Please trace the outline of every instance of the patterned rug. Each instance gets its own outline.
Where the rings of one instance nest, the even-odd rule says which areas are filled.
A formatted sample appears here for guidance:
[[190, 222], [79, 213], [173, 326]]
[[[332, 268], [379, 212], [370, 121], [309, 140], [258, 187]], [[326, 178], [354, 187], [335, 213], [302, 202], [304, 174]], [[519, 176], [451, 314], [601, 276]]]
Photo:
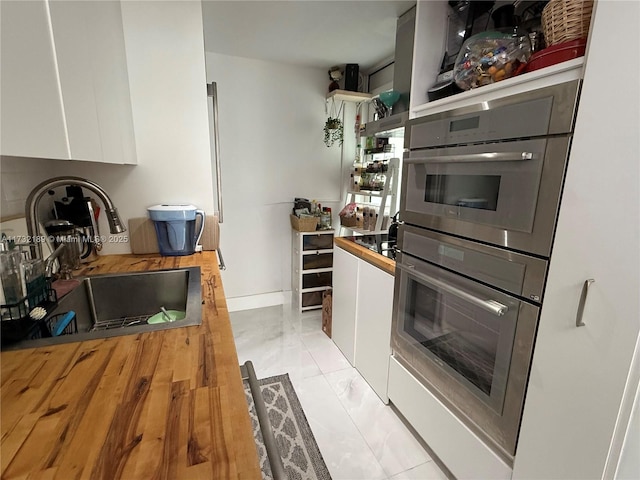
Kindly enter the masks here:
[[[278, 448], [289, 480], [332, 480], [299, 401], [288, 375], [285, 374], [258, 380]], [[272, 480], [272, 474], [265, 447], [248, 381], [244, 380], [244, 387], [258, 452], [259, 456], [263, 479]]]

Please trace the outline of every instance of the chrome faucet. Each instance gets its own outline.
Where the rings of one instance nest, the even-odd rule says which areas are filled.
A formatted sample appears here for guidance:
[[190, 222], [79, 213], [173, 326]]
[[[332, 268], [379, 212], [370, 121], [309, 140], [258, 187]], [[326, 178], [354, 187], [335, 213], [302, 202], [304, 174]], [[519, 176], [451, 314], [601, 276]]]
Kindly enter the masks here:
[[51, 189], [62, 186], [79, 186], [87, 189], [93, 192], [100, 198], [104, 205], [111, 234], [117, 234], [126, 231], [118, 214], [117, 210], [105, 190], [97, 184], [91, 181], [79, 177], [69, 176], [52, 178], [41, 183], [34, 188], [27, 197], [25, 210], [27, 227], [31, 242], [31, 251], [32, 257], [42, 258], [42, 242], [40, 236], [40, 224], [38, 216], [38, 206], [45, 193]]

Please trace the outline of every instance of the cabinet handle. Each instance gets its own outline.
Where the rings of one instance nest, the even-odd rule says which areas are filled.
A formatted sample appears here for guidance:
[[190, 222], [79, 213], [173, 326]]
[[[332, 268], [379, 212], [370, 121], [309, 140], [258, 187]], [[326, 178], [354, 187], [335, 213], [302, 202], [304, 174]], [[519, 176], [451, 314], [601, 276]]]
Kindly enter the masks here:
[[583, 319], [584, 310], [587, 297], [589, 292], [589, 286], [596, 281], [593, 279], [587, 279], [584, 283], [582, 289], [581, 296], [579, 302], [576, 318], [576, 327], [585, 326], [585, 324], [582, 319]]

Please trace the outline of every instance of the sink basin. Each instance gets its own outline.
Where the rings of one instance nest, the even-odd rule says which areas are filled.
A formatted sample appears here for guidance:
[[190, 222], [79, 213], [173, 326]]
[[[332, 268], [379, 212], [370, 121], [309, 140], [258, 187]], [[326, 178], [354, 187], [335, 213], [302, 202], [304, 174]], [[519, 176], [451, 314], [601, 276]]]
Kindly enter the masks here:
[[[82, 278], [78, 286], [59, 301], [57, 306], [48, 317], [61, 315], [72, 310], [76, 313], [77, 333], [24, 341], [4, 347], [2, 350], [29, 348], [148, 332], [201, 324], [202, 318], [200, 274], [200, 267], [185, 268], [144, 272], [99, 275]], [[161, 311], [160, 307], [170, 310], [187, 312], [185, 318], [171, 322], [147, 324], [148, 319]]]

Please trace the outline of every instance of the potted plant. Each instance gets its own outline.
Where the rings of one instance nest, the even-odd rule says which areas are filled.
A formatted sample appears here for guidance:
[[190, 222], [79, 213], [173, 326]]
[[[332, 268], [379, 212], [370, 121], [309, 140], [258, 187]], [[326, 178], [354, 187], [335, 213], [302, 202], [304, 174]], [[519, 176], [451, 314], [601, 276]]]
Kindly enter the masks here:
[[326, 122], [324, 126], [324, 142], [327, 147], [331, 147], [337, 140], [340, 146], [343, 142], [343, 126], [342, 121], [338, 118], [333, 117], [329, 117]]

